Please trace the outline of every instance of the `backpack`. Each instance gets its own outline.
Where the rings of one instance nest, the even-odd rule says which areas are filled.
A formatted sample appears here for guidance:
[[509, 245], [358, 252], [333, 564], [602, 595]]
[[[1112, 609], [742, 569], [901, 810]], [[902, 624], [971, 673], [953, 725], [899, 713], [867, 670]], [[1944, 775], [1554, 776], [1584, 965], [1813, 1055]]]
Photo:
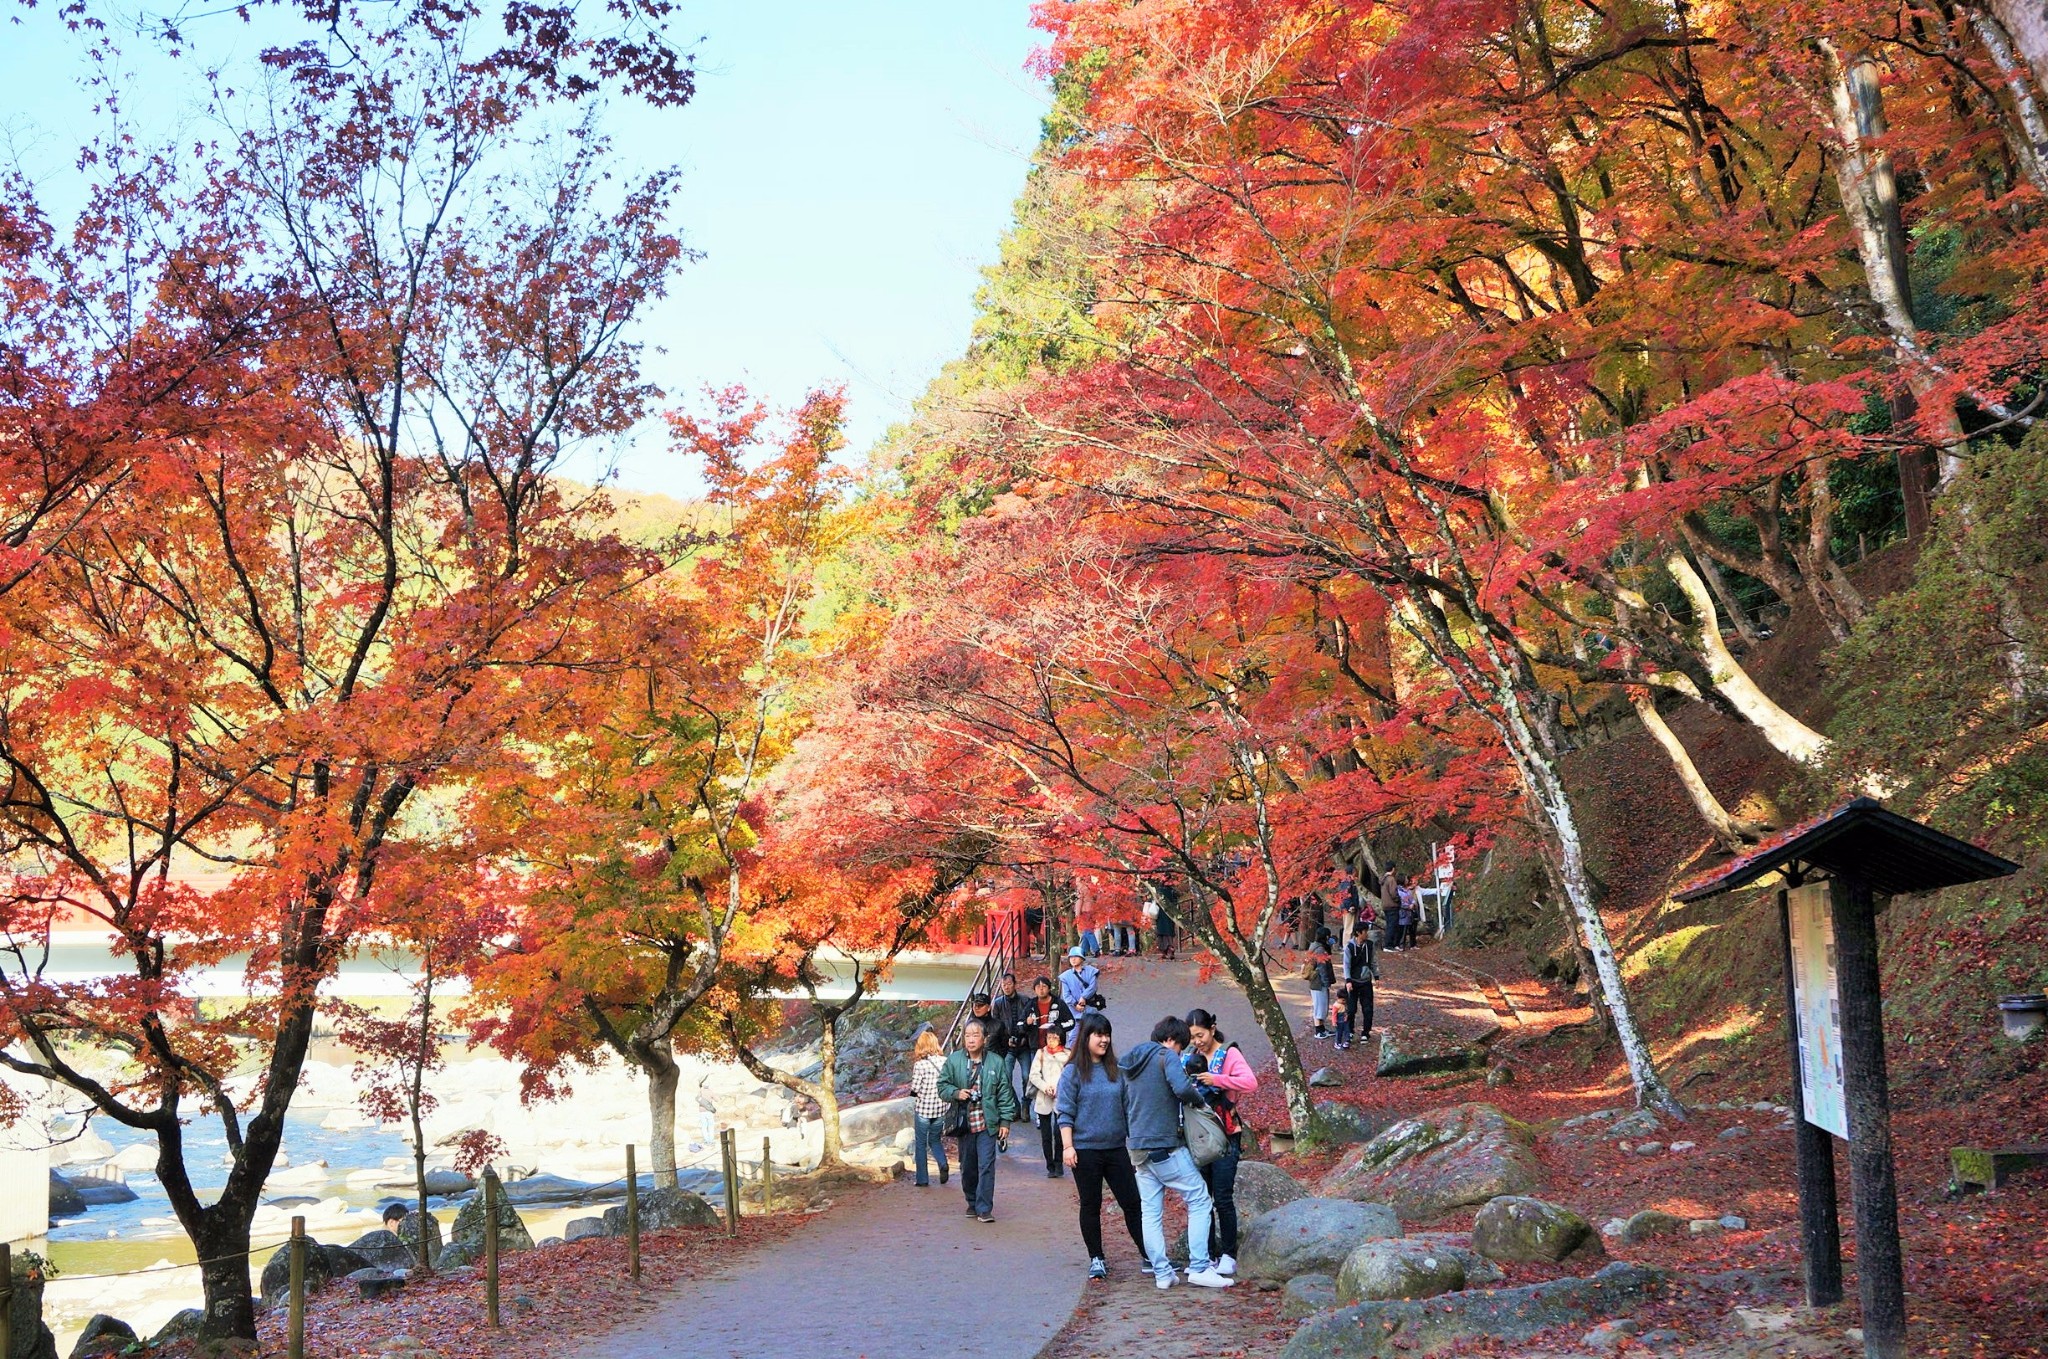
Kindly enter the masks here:
[[1228, 1150], [1229, 1140], [1220, 1118], [1208, 1108], [1189, 1106], [1184, 1109], [1183, 1128], [1184, 1140], [1197, 1167], [1207, 1166], [1219, 1158]]

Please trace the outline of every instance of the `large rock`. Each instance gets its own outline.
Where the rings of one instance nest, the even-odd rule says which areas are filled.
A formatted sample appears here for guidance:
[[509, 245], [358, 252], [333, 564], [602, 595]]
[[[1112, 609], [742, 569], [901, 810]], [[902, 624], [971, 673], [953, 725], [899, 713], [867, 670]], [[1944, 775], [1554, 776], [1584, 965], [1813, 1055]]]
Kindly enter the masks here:
[[1676, 1215], [1656, 1210], [1643, 1210], [1634, 1214], [1624, 1221], [1615, 1236], [1624, 1244], [1638, 1244], [1662, 1236], [1682, 1234], [1687, 1228], [1687, 1220]]
[[1424, 1222], [1460, 1206], [1479, 1204], [1501, 1195], [1527, 1193], [1540, 1185], [1541, 1173], [1530, 1129], [1489, 1104], [1471, 1103], [1430, 1111], [1397, 1123], [1345, 1156], [1324, 1178], [1319, 1189], [1324, 1196], [1391, 1203], [1403, 1219]]
[[89, 1207], [115, 1205], [138, 1201], [139, 1194], [126, 1184], [124, 1172], [109, 1165], [72, 1173], [66, 1177], [82, 1201]]
[[1392, 1116], [1379, 1111], [1365, 1109], [1337, 1100], [1322, 1100], [1314, 1103], [1312, 1110], [1325, 1140], [1336, 1144], [1353, 1144], [1369, 1142], [1389, 1125]]
[[888, 1140], [912, 1128], [915, 1112], [914, 1097], [878, 1101], [841, 1108], [840, 1127], [842, 1143], [848, 1147]]
[[102, 1356], [119, 1354], [139, 1338], [129, 1323], [101, 1312], [89, 1318], [70, 1351], [70, 1359], [98, 1359]]
[[185, 1308], [174, 1314], [149, 1340], [149, 1347], [153, 1350], [181, 1340], [194, 1339], [200, 1335], [206, 1315], [198, 1308]]
[[396, 1233], [388, 1230], [378, 1229], [363, 1234], [349, 1244], [348, 1248], [364, 1258], [374, 1267], [382, 1269], [407, 1269], [416, 1262], [415, 1249]]
[[[644, 1232], [690, 1228], [713, 1228], [723, 1226], [717, 1210], [701, 1197], [687, 1190], [664, 1188], [649, 1191], [640, 1195], [638, 1205], [640, 1229]], [[606, 1208], [602, 1215], [607, 1235], [624, 1236], [626, 1231], [626, 1210], [624, 1204]]]
[[372, 1301], [402, 1291], [406, 1285], [407, 1277], [394, 1271], [373, 1267], [353, 1271], [346, 1276], [346, 1281], [355, 1284], [361, 1301]]
[[1308, 1188], [1290, 1174], [1274, 1164], [1261, 1161], [1247, 1160], [1240, 1162], [1235, 1183], [1234, 1197], [1240, 1221], [1249, 1221], [1283, 1205], [1308, 1196]]
[[1451, 1253], [1398, 1240], [1369, 1242], [1355, 1248], [1346, 1259], [1337, 1276], [1337, 1296], [1345, 1304], [1366, 1301], [1427, 1298], [1464, 1288], [1467, 1282], [1463, 1263]]
[[11, 1301], [9, 1306], [10, 1342], [2, 1359], [58, 1359], [54, 1337], [42, 1320], [42, 1303], [45, 1281], [40, 1269], [33, 1268], [23, 1252], [11, 1256]]
[[1284, 1319], [1299, 1320], [1340, 1306], [1335, 1281], [1328, 1274], [1299, 1275], [1285, 1285], [1280, 1311]]
[[551, 1205], [580, 1204], [609, 1191], [606, 1187], [595, 1183], [569, 1179], [551, 1174], [538, 1174], [504, 1184], [501, 1191], [502, 1200], [513, 1205]]
[[[307, 1245], [304, 1274], [306, 1291], [310, 1294], [317, 1291], [333, 1280], [347, 1276], [357, 1270], [370, 1267], [369, 1261], [349, 1248], [309, 1241]], [[266, 1263], [260, 1275], [259, 1292], [265, 1300], [274, 1302], [286, 1296], [289, 1290], [291, 1245], [287, 1243], [278, 1248]]]
[[1532, 1197], [1504, 1194], [1487, 1202], [1476, 1215], [1471, 1238], [1474, 1251], [1498, 1262], [1560, 1261], [1578, 1254], [1596, 1254], [1602, 1251], [1598, 1235], [1586, 1218], [1567, 1208]]
[[[463, 1201], [450, 1232], [450, 1241], [440, 1261], [446, 1268], [481, 1261], [485, 1256], [486, 1193], [481, 1190]], [[531, 1249], [535, 1240], [511, 1203], [500, 1197], [497, 1203], [498, 1247], [501, 1254]], [[487, 1185], [495, 1181], [495, 1173], [486, 1168], [484, 1179]]]
[[423, 1224], [428, 1244], [428, 1258], [430, 1262], [438, 1262], [443, 1250], [444, 1240], [441, 1225], [436, 1217], [430, 1212], [422, 1219], [417, 1209], [413, 1209], [401, 1220], [396, 1233], [407, 1248], [411, 1258], [417, 1259], [417, 1248]]
[[563, 1237], [564, 1242], [573, 1242], [590, 1238], [602, 1238], [611, 1235], [606, 1224], [601, 1217], [584, 1217], [571, 1220], [564, 1226]]
[[1427, 1300], [1362, 1302], [1309, 1319], [1281, 1351], [1279, 1359], [1411, 1359], [1443, 1352], [1470, 1338], [1483, 1337], [1516, 1344], [1554, 1327], [1583, 1327], [1632, 1311], [1659, 1293], [1665, 1278], [1663, 1271], [1640, 1265], [1615, 1263], [1589, 1278], [1572, 1278], [1516, 1288], [1452, 1293]]
[[1376, 1073], [1380, 1078], [1476, 1069], [1486, 1065], [1486, 1048], [1446, 1031], [1419, 1025], [1391, 1025], [1381, 1030]]
[[1328, 1198], [1303, 1198], [1289, 1203], [1251, 1220], [1241, 1228], [1238, 1268], [1240, 1276], [1257, 1281], [1281, 1282], [1305, 1274], [1320, 1273], [1334, 1276], [1354, 1249], [1366, 1241], [1398, 1237], [1401, 1233], [1400, 1220], [1387, 1205]]
[[1505, 1280], [1505, 1273], [1498, 1264], [1472, 1250], [1468, 1233], [1444, 1232], [1411, 1232], [1402, 1237], [1402, 1244], [1443, 1253], [1458, 1261], [1465, 1273], [1465, 1287], [1482, 1288], [1497, 1286]]
[[[425, 1172], [426, 1193], [430, 1197], [450, 1197], [467, 1193], [475, 1188], [475, 1179], [468, 1174], [450, 1169], [430, 1169]], [[412, 1195], [418, 1193], [418, 1179], [411, 1175], [402, 1175], [378, 1181], [377, 1188]]]
[[49, 1195], [48, 1214], [51, 1219], [80, 1216], [86, 1213], [88, 1205], [80, 1191], [64, 1176], [53, 1170], [48, 1172]]

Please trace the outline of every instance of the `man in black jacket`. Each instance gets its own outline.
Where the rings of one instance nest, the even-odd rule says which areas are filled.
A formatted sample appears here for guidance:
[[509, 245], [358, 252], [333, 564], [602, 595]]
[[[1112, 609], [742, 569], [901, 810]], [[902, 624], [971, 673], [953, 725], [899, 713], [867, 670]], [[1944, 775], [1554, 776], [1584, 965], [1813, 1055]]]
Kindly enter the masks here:
[[1005, 973], [1001, 979], [1000, 992], [991, 1005], [995, 1027], [990, 1042], [991, 1050], [1010, 1059], [1013, 1087], [1017, 1100], [1020, 1120], [1027, 1120], [1025, 1092], [1029, 1066], [1037, 1045], [1037, 1017], [1033, 997], [1019, 993], [1015, 973]]
[[1378, 970], [1377, 950], [1370, 930], [1354, 928], [1342, 951], [1338, 975], [1339, 986], [1342, 992], [1342, 1008], [1338, 1019], [1336, 1047], [1340, 1050], [1348, 1049], [1354, 1041], [1362, 1040], [1370, 1035], [1374, 1019], [1374, 980]]

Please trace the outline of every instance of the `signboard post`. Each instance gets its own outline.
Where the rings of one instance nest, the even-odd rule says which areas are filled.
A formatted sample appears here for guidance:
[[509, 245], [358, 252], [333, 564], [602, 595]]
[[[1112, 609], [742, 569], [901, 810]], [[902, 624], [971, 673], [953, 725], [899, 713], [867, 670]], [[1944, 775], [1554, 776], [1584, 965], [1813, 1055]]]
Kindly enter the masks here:
[[1818, 1308], [1840, 1303], [1844, 1295], [1841, 1240], [1833, 1143], [1830, 1133], [1809, 1118], [1804, 1094], [1806, 1063], [1802, 1032], [1795, 927], [1791, 903], [1794, 896], [1819, 888], [1825, 901], [1825, 884], [1779, 890], [1778, 896], [1783, 964], [1782, 969], [1787, 1041], [1791, 1067], [1796, 1076], [1790, 1093], [1802, 1245], [1802, 1260], [1807, 1306]]

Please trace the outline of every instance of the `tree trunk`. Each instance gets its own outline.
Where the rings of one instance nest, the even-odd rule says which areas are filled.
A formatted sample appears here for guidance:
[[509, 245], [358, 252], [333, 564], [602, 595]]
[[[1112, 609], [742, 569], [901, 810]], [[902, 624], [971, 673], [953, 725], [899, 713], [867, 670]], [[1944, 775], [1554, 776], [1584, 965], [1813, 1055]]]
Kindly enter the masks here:
[[428, 1202], [425, 1161], [426, 1161], [422, 1115], [424, 1078], [432, 1035], [432, 1011], [433, 975], [430, 950], [428, 960], [423, 967], [423, 985], [418, 1043], [409, 1091], [408, 1112], [411, 1128], [412, 1153], [415, 1166], [418, 1222], [417, 1263], [421, 1274], [432, 1273], [430, 1232], [427, 1227]]
[[254, 1302], [250, 1287], [250, 1223], [254, 1212], [224, 1213], [209, 1209], [201, 1227], [190, 1233], [200, 1261], [204, 1316], [200, 1334], [204, 1340], [253, 1339], [256, 1335]]
[[1643, 725], [1665, 751], [1695, 807], [1725, 849], [1735, 853], [1760, 838], [1760, 828], [1736, 818], [1728, 812], [1701, 775], [1683, 743], [1658, 712], [1654, 697], [1648, 687], [1630, 685], [1628, 689], [1629, 697]]
[[1706, 553], [1697, 553], [1697, 567], [1725, 611], [1730, 621], [1746, 644], [1754, 646], [1761, 640], [1759, 633], [1742, 608], [1719, 565]]
[[[2019, 130], [2017, 137], [2008, 133], [2007, 142], [2024, 173], [2040, 192], [2048, 193], [2048, 120], [2030, 73], [2015, 55], [2009, 31], [1995, 14], [1972, 6], [1966, 9], [1973, 29], [1986, 49], [2013, 99]], [[2048, 6], [2036, 0], [2032, 7], [2034, 23], [2048, 30]], [[2035, 42], [2048, 41], [2048, 33], [2037, 33]], [[1993, 3], [1993, 11], [2012, 7]]]
[[656, 1185], [673, 1187], [679, 1184], [676, 1155], [676, 1103], [680, 1072], [674, 1059], [672, 1038], [665, 1037], [654, 1042], [636, 1045], [636, 1058], [647, 1076], [650, 1117], [649, 1160]]
[[1244, 951], [1216, 925], [1213, 911], [1200, 898], [1190, 897], [1194, 904], [1184, 914], [1183, 928], [1192, 933], [1219, 958], [1246, 997], [1255, 1019], [1273, 1048], [1289, 1114], [1290, 1129], [1297, 1138], [1310, 1137], [1313, 1127], [1312, 1094], [1291, 1023], [1266, 969], [1263, 934], [1252, 940]]
[[839, 1107], [836, 1089], [837, 1029], [843, 1013], [828, 1013], [824, 1019], [820, 1041], [821, 1067], [819, 1078], [808, 1093], [819, 1103], [821, 1118], [821, 1165], [837, 1166], [842, 1164], [842, 1148]]
[[1667, 559], [1667, 569], [1687, 597], [1697, 620], [1696, 646], [1714, 678], [1716, 690], [1777, 749], [1798, 764], [1810, 766], [1819, 762], [1828, 750], [1829, 742], [1766, 695], [1728, 650], [1721, 636], [1713, 600], [1706, 585], [1683, 552], [1673, 551]]
[[1990, 0], [1990, 9], [2018, 49], [2030, 69], [2034, 86], [2038, 92], [2048, 93], [2048, 5], [2041, 0]]

